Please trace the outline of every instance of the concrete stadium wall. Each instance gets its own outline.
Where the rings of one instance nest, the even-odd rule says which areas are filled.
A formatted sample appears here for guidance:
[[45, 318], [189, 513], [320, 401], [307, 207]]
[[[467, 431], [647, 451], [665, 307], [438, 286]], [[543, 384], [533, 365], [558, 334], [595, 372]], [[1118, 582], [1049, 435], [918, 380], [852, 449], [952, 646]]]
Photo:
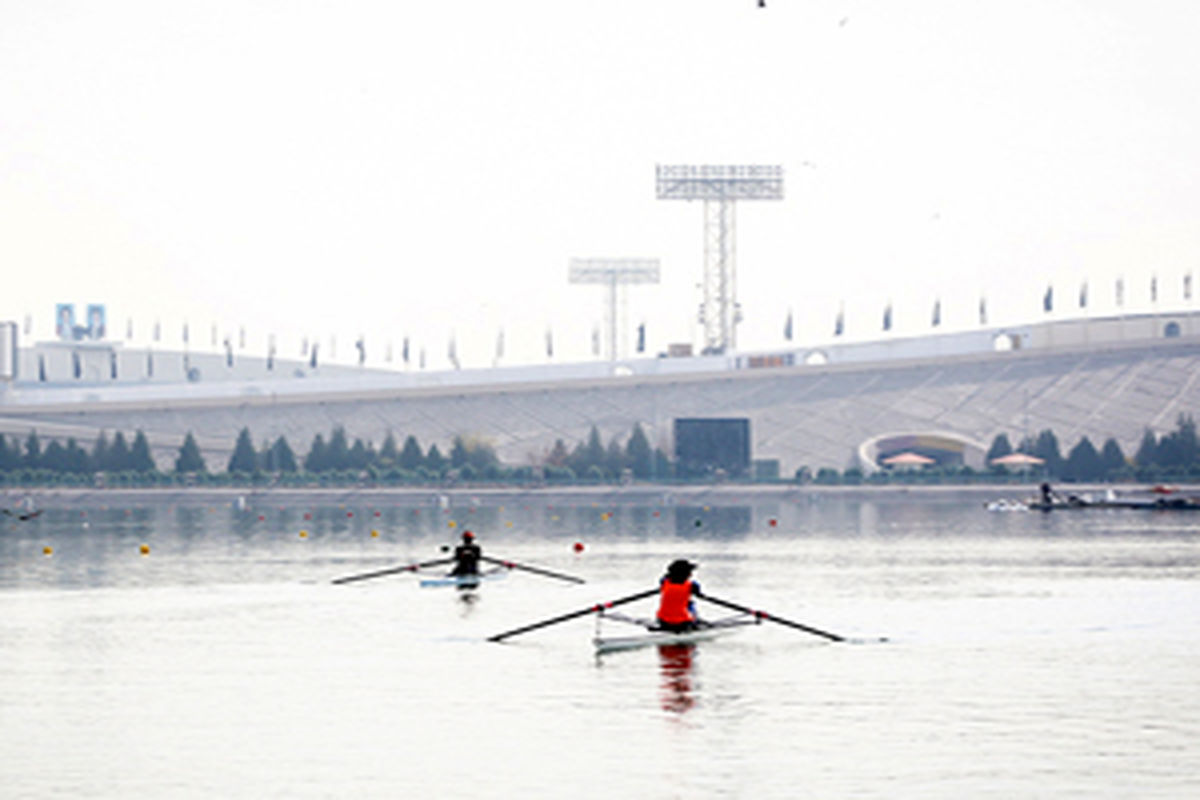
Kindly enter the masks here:
[[635, 422], [642, 424], [652, 442], [670, 451], [671, 422], [677, 417], [745, 417], [751, 420], [754, 459], [778, 459], [785, 477], [801, 466], [846, 468], [858, 464], [859, 446], [891, 431], [940, 432], [983, 444], [1002, 431], [1015, 441], [1049, 427], [1057, 434], [1065, 452], [1084, 434], [1098, 446], [1112, 435], [1130, 455], [1147, 427], [1162, 433], [1173, 429], [1178, 415], [1200, 411], [1200, 338], [1179, 337], [1129, 345], [1065, 347], [1057, 351], [1018, 350], [860, 364], [837, 364], [679, 374], [604, 376], [542, 383], [532, 382], [337, 389], [332, 381], [309, 393], [189, 397], [178, 392], [139, 399], [134, 395], [98, 403], [0, 403], [0, 432], [22, 436], [35, 428], [43, 438], [73, 436], [88, 447], [100, 431], [146, 431], [160, 464], [169, 466], [185, 433], [195, 432], [212, 467], [222, 469], [241, 427], [248, 427], [259, 444], [285, 435], [298, 455], [307, 451], [314, 435], [344, 424], [349, 436], [380, 443], [390, 431], [400, 439], [413, 433], [425, 448], [436, 442], [444, 452], [455, 434], [490, 440], [505, 461], [516, 464], [537, 462], [560, 437], [571, 447], [596, 426], [605, 440], [626, 438]]

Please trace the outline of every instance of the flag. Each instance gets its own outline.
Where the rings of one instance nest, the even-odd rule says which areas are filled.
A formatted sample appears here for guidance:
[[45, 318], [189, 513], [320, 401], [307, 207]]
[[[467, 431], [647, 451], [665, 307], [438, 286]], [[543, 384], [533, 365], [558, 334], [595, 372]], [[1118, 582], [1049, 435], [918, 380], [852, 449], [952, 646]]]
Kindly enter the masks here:
[[793, 315], [790, 309], [784, 327], [784, 339], [791, 342], [793, 338]]
[[1048, 286], [1043, 298], [1043, 306], [1044, 312], [1050, 312], [1053, 307], [1053, 290], [1052, 286]]
[[645, 350], [645, 329], [646, 327], [644, 322], [639, 323], [637, 341], [637, 352], [642, 354]]
[[405, 364], [408, 364], [410, 359], [409, 338], [405, 336], [402, 342], [402, 359]]
[[891, 330], [892, 320], [892, 307], [890, 303], [884, 309], [882, 329], [885, 331]]
[[940, 298], [935, 300], [935, 303], [933, 307], [931, 322], [932, 327], [939, 327], [941, 320], [941, 313]]
[[1115, 285], [1115, 301], [1117, 306], [1123, 306], [1124, 298], [1124, 283], [1123, 278], [1117, 278]]
[[982, 326], [987, 324], [987, 313], [986, 298], [982, 296], [979, 301], [979, 322]]
[[1088, 286], [1086, 280], [1081, 286], [1079, 296], [1079, 308], [1086, 308], [1088, 295]]
[[318, 351], [319, 345], [317, 342], [313, 342], [311, 346], [310, 355], [310, 368], [317, 369], [318, 359]]
[[361, 367], [365, 363], [365, 343], [364, 339], [361, 335], [357, 340], [355, 346], [359, 353], [358, 362]]
[[1192, 293], [1192, 274], [1188, 273], [1183, 278], [1183, 296], [1185, 300], [1190, 300]]
[[844, 310], [839, 310], [838, 314], [835, 320], [834, 333], [835, 337], [843, 335], [844, 331]]

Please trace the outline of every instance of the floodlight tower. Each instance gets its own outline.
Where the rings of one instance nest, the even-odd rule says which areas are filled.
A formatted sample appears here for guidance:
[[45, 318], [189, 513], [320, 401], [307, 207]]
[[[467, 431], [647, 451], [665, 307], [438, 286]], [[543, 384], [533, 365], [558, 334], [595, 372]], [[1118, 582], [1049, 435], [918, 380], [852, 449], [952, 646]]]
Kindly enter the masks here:
[[574, 283], [602, 284], [606, 286], [605, 318], [608, 343], [608, 359], [615, 362], [620, 355], [618, 347], [618, 330], [625, 330], [619, 323], [619, 318], [624, 316], [625, 297], [624, 286], [630, 284], [658, 283], [660, 279], [660, 264], [658, 259], [640, 259], [636, 258], [604, 259], [599, 258], [577, 259], [569, 261], [569, 282]]
[[704, 262], [703, 299], [698, 319], [704, 328], [704, 353], [722, 353], [736, 349], [736, 324], [742, 320], [736, 298], [735, 239], [735, 200], [783, 200], [783, 169], [777, 165], [657, 165], [656, 170], [657, 199], [700, 200], [704, 201]]

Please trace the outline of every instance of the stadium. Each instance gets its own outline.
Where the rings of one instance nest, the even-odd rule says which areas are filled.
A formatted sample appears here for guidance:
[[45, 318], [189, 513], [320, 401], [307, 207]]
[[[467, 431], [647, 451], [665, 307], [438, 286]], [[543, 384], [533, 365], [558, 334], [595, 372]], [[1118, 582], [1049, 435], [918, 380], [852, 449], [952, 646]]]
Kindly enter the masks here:
[[186, 434], [193, 432], [209, 465], [225, 464], [240, 430], [247, 427], [257, 443], [283, 436], [302, 454], [317, 435], [343, 425], [349, 436], [378, 444], [390, 433], [445, 448], [455, 435], [487, 441], [509, 465], [540, 464], [558, 439], [572, 447], [596, 428], [605, 442], [625, 438], [640, 424], [653, 445], [675, 453], [674, 424], [679, 419], [746, 420], [752, 460], [785, 479], [801, 467], [876, 470], [889, 455], [913, 451], [944, 465], [984, 466], [986, 448], [995, 436], [1004, 432], [1014, 442], [1048, 428], [1068, 447], [1086, 434], [1095, 443], [1112, 437], [1130, 454], [1146, 430], [1163, 433], [1200, 405], [1200, 314], [1180, 312], [1075, 319], [966, 331], [721, 355], [670, 355], [567, 364], [405, 372], [238, 355], [127, 348], [102, 336], [71, 336], [21, 347], [16, 323], [0, 323], [0, 435], [23, 437], [35, 430], [42, 441], [74, 439], [86, 447], [102, 433], [144, 431], [159, 467], [169, 468]]

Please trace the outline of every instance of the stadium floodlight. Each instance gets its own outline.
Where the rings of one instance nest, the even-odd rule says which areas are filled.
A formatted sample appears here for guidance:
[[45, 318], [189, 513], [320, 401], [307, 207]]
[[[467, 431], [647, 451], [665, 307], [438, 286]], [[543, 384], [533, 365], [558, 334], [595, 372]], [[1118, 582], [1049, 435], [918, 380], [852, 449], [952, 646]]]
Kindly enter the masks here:
[[783, 168], [778, 165], [657, 165], [656, 170], [656, 191], [658, 199], [677, 200], [700, 200], [704, 202], [705, 243], [703, 297], [699, 320], [704, 329], [703, 353], [722, 353], [736, 349], [736, 325], [742, 318], [736, 299], [735, 230], [735, 202], [739, 200], [783, 200]]
[[625, 314], [625, 298], [624, 285], [658, 283], [660, 279], [660, 264], [658, 259], [634, 258], [577, 258], [571, 260], [569, 266], [569, 282], [576, 284], [600, 284], [606, 286], [605, 320], [607, 335], [609, 360], [616, 361], [627, 348], [618, 346], [618, 335], [625, 333], [625, 326], [620, 323]]

